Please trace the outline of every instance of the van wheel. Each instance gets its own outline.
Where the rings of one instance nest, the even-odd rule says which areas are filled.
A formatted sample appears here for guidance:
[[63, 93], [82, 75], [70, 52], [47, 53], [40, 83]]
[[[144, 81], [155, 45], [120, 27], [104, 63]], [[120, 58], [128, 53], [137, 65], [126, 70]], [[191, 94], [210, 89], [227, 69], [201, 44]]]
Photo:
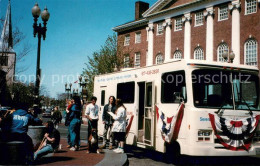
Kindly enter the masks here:
[[170, 144], [167, 143], [165, 144], [166, 148], [165, 158], [167, 163], [179, 164], [181, 160], [180, 147], [178, 142], [174, 142]]

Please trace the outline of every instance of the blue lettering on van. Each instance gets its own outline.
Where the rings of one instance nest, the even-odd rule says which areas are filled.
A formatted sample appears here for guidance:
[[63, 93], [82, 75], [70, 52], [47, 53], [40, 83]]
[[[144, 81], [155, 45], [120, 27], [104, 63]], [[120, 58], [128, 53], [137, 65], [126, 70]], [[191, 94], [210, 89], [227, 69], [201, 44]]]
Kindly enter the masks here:
[[200, 117], [200, 121], [211, 121], [209, 120], [211, 119], [207, 118]]

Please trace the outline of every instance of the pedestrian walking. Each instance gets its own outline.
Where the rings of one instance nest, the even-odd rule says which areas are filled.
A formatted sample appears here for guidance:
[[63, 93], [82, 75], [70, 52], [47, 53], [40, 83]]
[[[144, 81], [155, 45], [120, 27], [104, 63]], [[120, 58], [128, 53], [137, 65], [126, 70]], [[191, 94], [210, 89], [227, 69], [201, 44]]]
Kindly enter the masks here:
[[118, 148], [113, 151], [116, 153], [124, 153], [124, 145], [126, 134], [126, 108], [123, 104], [122, 100], [120, 99], [116, 99], [116, 105], [117, 109], [115, 114], [111, 113], [109, 114], [113, 116], [114, 121], [112, 129], [112, 131], [114, 134], [114, 138], [119, 142], [118, 147]]
[[56, 128], [55, 130], [54, 123], [52, 121], [48, 121], [46, 124], [46, 127], [47, 131], [44, 136], [42, 143], [38, 149], [34, 154], [34, 159], [35, 161], [39, 159], [41, 157], [48, 154], [53, 152], [57, 149], [58, 149], [60, 141], [60, 134], [58, 130]]
[[74, 103], [71, 108], [71, 113], [69, 119], [71, 121], [69, 126], [70, 134], [70, 142], [71, 146], [70, 150], [74, 151], [79, 150], [80, 144], [80, 131], [81, 119], [80, 121], [81, 114], [81, 110], [82, 108], [80, 98], [79, 96], [75, 96], [73, 97]]
[[58, 110], [58, 106], [57, 105], [54, 109], [54, 110], [53, 114], [51, 118], [54, 124], [54, 126], [57, 130], [58, 128], [59, 123], [61, 123], [62, 117], [62, 115], [59, 109]]
[[104, 125], [103, 138], [103, 143], [101, 147], [100, 147], [101, 149], [106, 148], [107, 139], [107, 135], [108, 133], [109, 143], [109, 150], [112, 150], [113, 140], [112, 127], [114, 121], [113, 118], [107, 113], [110, 112], [115, 113], [116, 110], [115, 97], [110, 95], [108, 104], [105, 105], [103, 111], [102, 117], [102, 121]]
[[67, 148], [71, 148], [70, 133], [70, 129], [69, 128], [70, 122], [69, 118], [71, 113], [71, 108], [74, 103], [74, 102], [73, 98], [72, 100], [68, 100], [67, 103], [66, 113], [65, 118], [65, 126], [68, 126], [67, 142], [68, 143]]
[[[96, 131], [95, 134], [97, 134], [97, 129], [98, 116], [98, 112], [99, 108], [96, 104], [97, 99], [94, 95], [91, 99], [91, 103], [87, 105], [85, 112], [85, 116], [87, 117], [88, 121], [88, 127], [87, 144], [87, 153], [89, 153], [90, 147], [91, 142], [88, 141], [90, 136], [92, 136], [91, 132], [93, 131], [91, 130], [95, 130]], [[96, 137], [97, 139], [97, 136], [93, 136]]]

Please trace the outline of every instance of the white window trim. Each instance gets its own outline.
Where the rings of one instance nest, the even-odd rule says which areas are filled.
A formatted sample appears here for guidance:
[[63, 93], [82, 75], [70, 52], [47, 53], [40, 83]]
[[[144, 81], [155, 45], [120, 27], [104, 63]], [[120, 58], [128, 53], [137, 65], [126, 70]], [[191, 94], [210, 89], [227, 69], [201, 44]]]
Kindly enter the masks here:
[[183, 27], [182, 25], [181, 28], [177, 30], [176, 28], [177, 26], [176, 27], [177, 23], [177, 20], [181, 20], [181, 25], [182, 23], [182, 18], [180, 17], [181, 18], [176, 18], [175, 21], [174, 31], [181, 31]]
[[[248, 65], [251, 66], [258, 66], [258, 42], [255, 40], [256, 44], [256, 65]], [[251, 39], [247, 40], [244, 44], [244, 64], [247, 65], [246, 62], [246, 45], [249, 40], [254, 40], [254, 39]]]
[[[128, 34], [129, 35], [125, 35], [124, 44], [124, 46], [129, 46], [130, 44], [130, 35]], [[127, 39], [126, 41], [127, 37], [129, 37], [128, 44], [126, 43]]]
[[256, 11], [251, 13], [248, 13], [247, 10], [247, 0], [245, 0], [245, 15], [249, 15], [252, 14], [257, 13], [258, 4], [258, 0], [254, 0], [256, 1]]
[[[178, 50], [176, 50], [173, 55], [173, 59], [183, 59], [182, 52]], [[175, 58], [175, 55], [177, 55], [177, 53], [181, 55], [179, 56], [182, 58]]]
[[[141, 43], [141, 32], [136, 32], [135, 35], [135, 42], [136, 44]], [[137, 36], [139, 33], [140, 37], [140, 41], [138, 43], [137, 39]]]
[[[156, 64], [163, 64], [164, 61], [163, 56], [160, 52], [158, 55], [157, 53], [156, 60]], [[161, 58], [162, 62], [160, 63], [158, 63], [158, 61], [159, 55], [162, 59]]]
[[[205, 56], [204, 51], [201, 47], [196, 47], [194, 51], [194, 60], [205, 60]], [[200, 49], [202, 51], [203, 59], [196, 59], [196, 51]]]
[[[195, 23], [194, 27], [200, 26], [204, 25], [204, 20], [203, 22], [204, 17], [203, 12], [199, 12], [195, 13]], [[198, 24], [197, 23], [197, 18], [196, 20], [197, 14], [198, 14], [201, 13], [202, 15], [202, 23]]]
[[[158, 23], [157, 26], [157, 30], [156, 35], [163, 35], [163, 23]], [[161, 25], [162, 29], [161, 33], [159, 33], [159, 25]]]
[[[229, 48], [227, 44], [228, 43], [220, 43], [217, 49], [217, 62], [225, 62], [223, 61], [218, 60], [220, 59], [219, 49], [221, 45], [226, 45], [227, 47], [227, 52], [229, 52]], [[222, 58], [223, 58], [223, 57], [222, 56]]]
[[[124, 58], [124, 68], [129, 68], [130, 66], [130, 55], [125, 55]], [[128, 62], [127, 64], [126, 66], [126, 62]], [[128, 59], [127, 61], [125, 60]]]
[[[140, 52], [136, 52], [135, 55], [135, 66], [133, 67], [137, 68], [141, 66], [141, 56]], [[137, 63], [137, 55], [139, 55], [139, 65], [137, 65], [136, 61]]]
[[[228, 9], [229, 11], [228, 6], [220, 6], [218, 9], [218, 21], [224, 21], [229, 19], [229, 16], [228, 11]], [[223, 8], [226, 7], [227, 9], [227, 18], [223, 19], [220, 19], [220, 9]]]

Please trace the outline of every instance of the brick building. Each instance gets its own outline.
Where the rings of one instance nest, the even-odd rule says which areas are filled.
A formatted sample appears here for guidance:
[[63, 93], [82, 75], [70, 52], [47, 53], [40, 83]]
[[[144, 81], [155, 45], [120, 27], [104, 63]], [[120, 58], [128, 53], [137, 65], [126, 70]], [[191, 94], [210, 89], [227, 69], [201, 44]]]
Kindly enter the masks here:
[[260, 67], [259, 61], [260, 57], [259, 52], [260, 32], [260, 1], [256, 0], [167, 0], [159, 0], [149, 8], [149, 4], [139, 1], [135, 3], [135, 20], [118, 26], [112, 29], [118, 33], [118, 45], [122, 50], [124, 57], [125, 67], [129, 67], [131, 58], [133, 61], [133, 67], [137, 67], [148, 66], [169, 61], [173, 59], [195, 59], [209, 61], [224, 61], [222, 56], [225, 51], [232, 52], [236, 55], [233, 63], [239, 64], [254, 65]]

